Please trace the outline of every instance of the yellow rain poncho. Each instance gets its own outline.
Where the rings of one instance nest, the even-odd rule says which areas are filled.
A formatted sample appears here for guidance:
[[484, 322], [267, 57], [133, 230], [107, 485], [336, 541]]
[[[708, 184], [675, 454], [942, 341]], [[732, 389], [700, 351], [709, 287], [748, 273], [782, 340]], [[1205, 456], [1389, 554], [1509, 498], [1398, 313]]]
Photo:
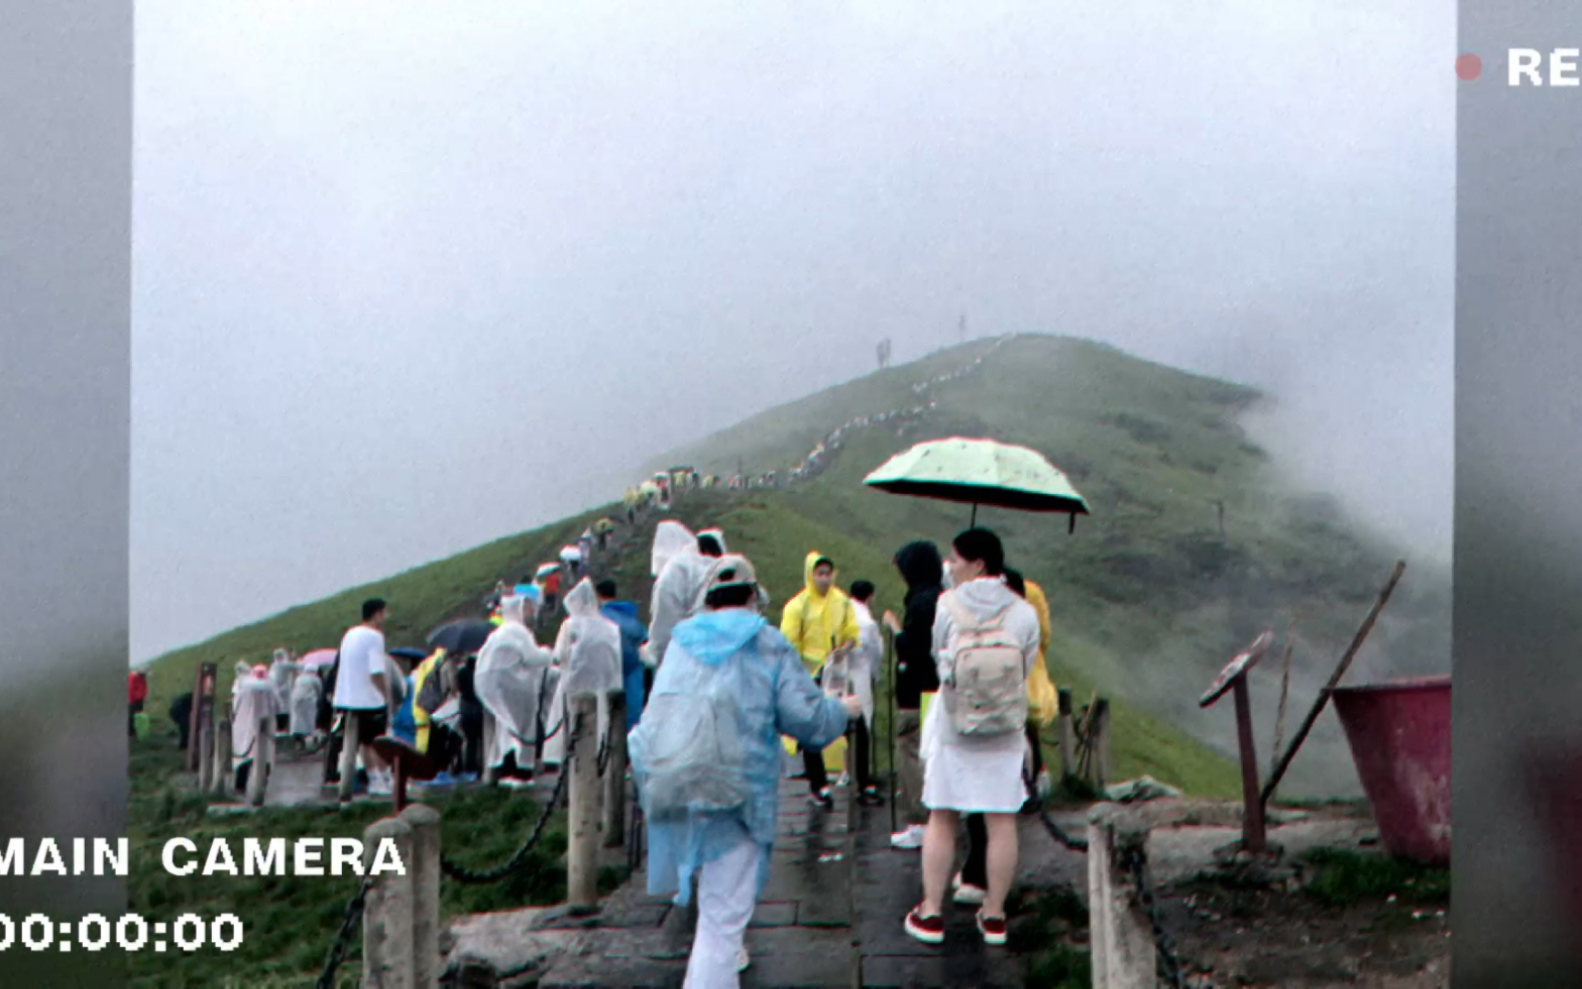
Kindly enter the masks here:
[[1038, 614], [1040, 633], [1039, 660], [1034, 666], [1028, 678], [1029, 720], [1042, 727], [1048, 726], [1058, 714], [1058, 700], [1056, 687], [1047, 670], [1047, 652], [1052, 632], [1051, 620], [1047, 599], [1041, 587], [1030, 580], [1024, 580], [1027, 600]]
[[[804, 565], [805, 588], [786, 603], [782, 616], [781, 631], [797, 650], [810, 674], [817, 675], [833, 648], [859, 644], [861, 632], [855, 609], [847, 596], [833, 584], [827, 594], [819, 595], [814, 584], [815, 563], [825, 555], [815, 550], [807, 555]], [[841, 737], [823, 751], [826, 769], [839, 773], [844, 767], [846, 740]], [[784, 740], [788, 752], [793, 752], [796, 746], [789, 738]]]

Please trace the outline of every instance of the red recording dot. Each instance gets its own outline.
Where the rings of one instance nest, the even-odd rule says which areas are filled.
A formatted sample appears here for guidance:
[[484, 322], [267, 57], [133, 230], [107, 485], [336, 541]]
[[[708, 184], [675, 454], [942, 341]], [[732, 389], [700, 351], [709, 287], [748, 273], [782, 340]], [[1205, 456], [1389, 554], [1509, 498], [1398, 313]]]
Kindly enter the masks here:
[[1477, 55], [1468, 53], [1460, 56], [1455, 61], [1455, 70], [1458, 77], [1464, 81], [1471, 81], [1478, 78], [1482, 70], [1481, 60]]

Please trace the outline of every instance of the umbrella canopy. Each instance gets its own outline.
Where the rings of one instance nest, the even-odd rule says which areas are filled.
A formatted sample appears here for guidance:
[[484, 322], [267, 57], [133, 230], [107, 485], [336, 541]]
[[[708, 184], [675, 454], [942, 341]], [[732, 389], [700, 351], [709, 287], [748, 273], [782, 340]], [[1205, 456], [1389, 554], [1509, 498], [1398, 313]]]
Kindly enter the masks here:
[[420, 662], [426, 659], [429, 653], [419, 649], [407, 647], [392, 648], [387, 650], [388, 654], [393, 657], [409, 659], [415, 662]]
[[337, 653], [337, 649], [321, 649], [307, 653], [300, 661], [304, 669], [312, 669], [332, 664]]
[[1086, 502], [1061, 471], [1035, 450], [991, 440], [955, 438], [923, 442], [889, 459], [864, 479], [864, 484], [888, 492], [974, 505], [989, 505], [1025, 511], [1068, 513], [1072, 516], [1090, 513]]
[[561, 565], [558, 563], [546, 563], [541, 565], [535, 573], [535, 577], [540, 578], [544, 578], [559, 570]]
[[463, 656], [476, 653], [494, 630], [494, 626], [487, 620], [479, 619], [458, 619], [440, 626], [432, 631], [426, 641], [431, 648], [444, 648], [450, 655]]

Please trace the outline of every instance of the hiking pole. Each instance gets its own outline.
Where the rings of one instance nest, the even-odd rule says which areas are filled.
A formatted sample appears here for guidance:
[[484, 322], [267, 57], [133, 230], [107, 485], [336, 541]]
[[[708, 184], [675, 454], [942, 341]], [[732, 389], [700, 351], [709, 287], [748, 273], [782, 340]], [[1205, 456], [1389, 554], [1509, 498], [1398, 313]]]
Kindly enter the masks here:
[[894, 635], [889, 629], [885, 628], [887, 688], [887, 702], [888, 724], [887, 728], [889, 799], [892, 835], [897, 831], [896, 787], [897, 777], [895, 758], [895, 686], [896, 672], [894, 666]]

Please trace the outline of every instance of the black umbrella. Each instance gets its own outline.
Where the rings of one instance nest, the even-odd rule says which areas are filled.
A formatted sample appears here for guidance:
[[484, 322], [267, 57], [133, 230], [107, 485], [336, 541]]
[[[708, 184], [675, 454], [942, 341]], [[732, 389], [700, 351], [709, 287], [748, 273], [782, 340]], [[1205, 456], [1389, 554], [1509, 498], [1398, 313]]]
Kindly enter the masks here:
[[459, 619], [447, 623], [433, 630], [428, 637], [427, 642], [431, 648], [442, 648], [452, 655], [465, 655], [477, 652], [494, 630], [494, 626], [488, 621], [480, 619]]
[[428, 655], [425, 651], [413, 648], [405, 647], [397, 647], [388, 650], [388, 654], [395, 658], [403, 658], [416, 662], [420, 662], [426, 659]]

